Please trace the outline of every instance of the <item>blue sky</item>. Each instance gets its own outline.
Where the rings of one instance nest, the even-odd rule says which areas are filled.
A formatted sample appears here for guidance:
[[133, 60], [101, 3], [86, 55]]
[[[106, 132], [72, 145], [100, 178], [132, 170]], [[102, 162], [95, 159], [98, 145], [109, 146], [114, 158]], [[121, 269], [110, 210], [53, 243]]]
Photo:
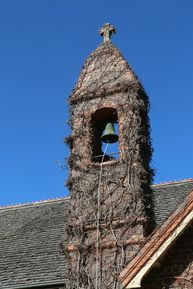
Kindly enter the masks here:
[[125, 57], [132, 66], [142, 82], [150, 98], [151, 104], [151, 109], [150, 113], [154, 151], [153, 166], [156, 170], [155, 183], [193, 177], [193, 155], [192, 151], [193, 143], [193, 21], [192, 13], [193, 9], [193, 0], [164, 0], [160, 1], [150, 0], [120, 0], [99, 0], [95, 1], [81, 0], [0, 0], [0, 7], [0, 111], [0, 132], [1, 136], [0, 165], [0, 205], [11, 204], [58, 197], [67, 194], [64, 184], [67, 177], [67, 168], [62, 170], [59, 164], [63, 164], [63, 159], [68, 156], [68, 151], [63, 142], [63, 138], [68, 135], [69, 129], [67, 125], [68, 117], [68, 104], [67, 99], [74, 85], [84, 61], [91, 51], [95, 49], [101, 41], [98, 31], [104, 22], [109, 22], [116, 26], [117, 33], [113, 38], [113, 42], [122, 52]]

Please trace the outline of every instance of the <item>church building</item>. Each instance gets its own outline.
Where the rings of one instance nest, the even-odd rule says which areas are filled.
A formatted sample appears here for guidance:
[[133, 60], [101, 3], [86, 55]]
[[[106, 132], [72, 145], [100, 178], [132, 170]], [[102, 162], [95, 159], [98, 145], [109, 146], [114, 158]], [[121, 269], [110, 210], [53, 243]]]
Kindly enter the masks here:
[[70, 197], [14, 206], [0, 207], [0, 289], [46, 289], [118, 289], [122, 288], [161, 289], [193, 289], [193, 179], [157, 184], [152, 183], [154, 172], [150, 165], [152, 153], [149, 116], [149, 99], [137, 76], [120, 52], [110, 40], [116, 29], [107, 22], [99, 31], [103, 40], [97, 49], [91, 53], [84, 64], [77, 82], [69, 98], [71, 134], [65, 140], [70, 149], [70, 156], [68, 161], [69, 171], [67, 186], [70, 192]]

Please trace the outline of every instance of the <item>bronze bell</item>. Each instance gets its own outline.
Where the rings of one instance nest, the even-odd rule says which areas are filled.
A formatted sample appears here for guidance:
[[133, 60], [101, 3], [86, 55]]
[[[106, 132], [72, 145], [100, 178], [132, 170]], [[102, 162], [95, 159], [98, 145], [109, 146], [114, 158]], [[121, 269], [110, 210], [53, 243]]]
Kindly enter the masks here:
[[106, 124], [105, 129], [101, 137], [101, 141], [107, 143], [114, 143], [118, 141], [118, 135], [115, 133], [114, 124], [110, 122]]

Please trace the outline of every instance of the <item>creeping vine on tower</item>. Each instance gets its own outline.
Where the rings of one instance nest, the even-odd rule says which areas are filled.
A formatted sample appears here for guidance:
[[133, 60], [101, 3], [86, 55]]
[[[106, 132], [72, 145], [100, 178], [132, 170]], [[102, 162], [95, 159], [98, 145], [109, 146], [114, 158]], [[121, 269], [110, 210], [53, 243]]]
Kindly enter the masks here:
[[[107, 22], [99, 32], [105, 39], [95, 51], [91, 53], [85, 63], [75, 87], [69, 99], [71, 119], [70, 119], [72, 134], [65, 140], [70, 147], [68, 187], [71, 193], [71, 203], [67, 230], [68, 236], [68, 245], [66, 252], [68, 259], [69, 272], [67, 283], [67, 288], [101, 289], [120, 288], [119, 275], [129, 260], [137, 251], [144, 240], [144, 236], [151, 232], [150, 222], [153, 218], [151, 186], [153, 171], [150, 166], [152, 151], [150, 136], [150, 128], [148, 115], [149, 107], [149, 100], [143, 88], [132, 69], [123, 57], [119, 50], [111, 43], [110, 38], [115, 31], [114, 27]], [[109, 152], [103, 150], [102, 138], [104, 129], [109, 123], [118, 125], [118, 157], [116, 158]], [[111, 135], [113, 133], [111, 125]]]

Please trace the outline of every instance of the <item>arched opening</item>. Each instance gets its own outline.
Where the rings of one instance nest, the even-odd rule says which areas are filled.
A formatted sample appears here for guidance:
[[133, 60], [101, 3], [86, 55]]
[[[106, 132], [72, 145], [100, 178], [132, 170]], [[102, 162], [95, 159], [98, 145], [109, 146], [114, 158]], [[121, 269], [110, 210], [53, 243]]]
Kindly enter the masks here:
[[92, 161], [96, 163], [100, 163], [102, 160], [103, 162], [120, 159], [119, 158], [119, 143], [118, 139], [119, 134], [118, 130], [118, 117], [116, 109], [112, 108], [103, 108], [99, 110], [98, 110], [93, 114], [91, 119], [92, 137]]

